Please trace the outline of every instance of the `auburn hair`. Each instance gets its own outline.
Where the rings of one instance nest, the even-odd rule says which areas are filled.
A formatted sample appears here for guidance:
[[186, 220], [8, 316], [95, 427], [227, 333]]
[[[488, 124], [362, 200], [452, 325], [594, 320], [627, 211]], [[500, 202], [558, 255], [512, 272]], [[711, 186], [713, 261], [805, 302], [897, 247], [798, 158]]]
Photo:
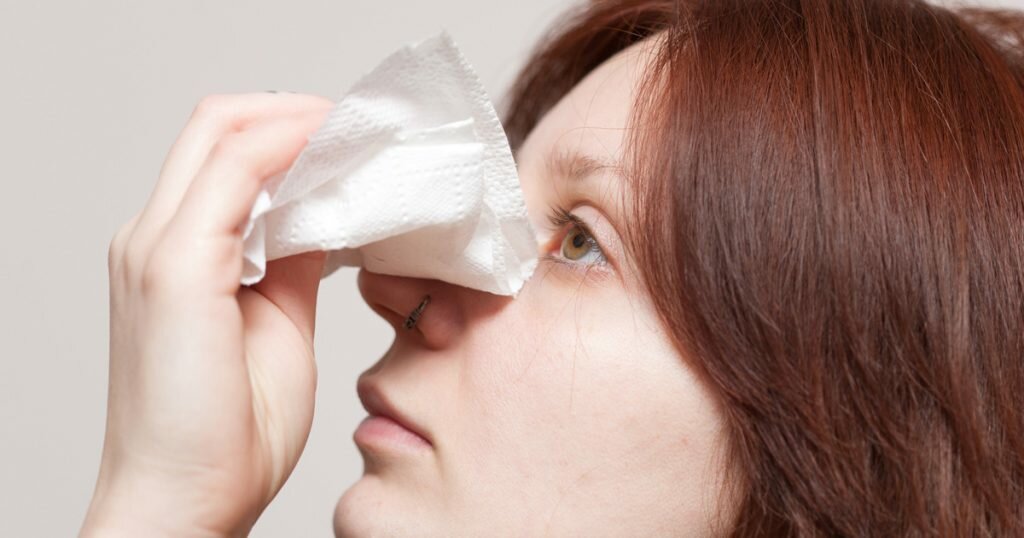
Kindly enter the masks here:
[[1024, 536], [1024, 17], [1016, 11], [940, 6], [916, 0], [605, 0], [584, 4], [561, 20], [538, 46], [512, 86], [501, 115], [515, 151], [540, 119], [591, 70], [629, 45], [657, 35], [661, 38], [638, 95], [631, 121], [628, 186], [635, 194], [625, 240], [670, 337], [723, 404], [728, 442], [727, 460], [735, 510], [722, 534], [737, 536]]

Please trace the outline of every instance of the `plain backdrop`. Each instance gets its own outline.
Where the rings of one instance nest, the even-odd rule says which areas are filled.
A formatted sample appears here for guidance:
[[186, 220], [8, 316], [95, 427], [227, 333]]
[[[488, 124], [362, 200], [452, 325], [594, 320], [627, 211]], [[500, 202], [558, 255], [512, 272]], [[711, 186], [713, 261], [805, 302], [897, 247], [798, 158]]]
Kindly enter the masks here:
[[[477, 70], [493, 98], [498, 102], [532, 44], [553, 19], [570, 5], [569, 0], [442, 0], [241, 2], [182, 0], [171, 2], [121, 1], [39, 2], [0, 0], [0, 155], [3, 207], [0, 211], [0, 465], [0, 536], [74, 536], [80, 527], [96, 479], [105, 421], [108, 339], [107, 247], [114, 232], [146, 202], [166, 153], [198, 101], [206, 94], [278, 89], [336, 97], [395, 48], [447, 28]], [[316, 346], [319, 374], [316, 413], [309, 443], [294, 473], [253, 530], [252, 536], [331, 536], [331, 517], [336, 500], [362, 473], [362, 461], [350, 436], [364, 415], [355, 393], [355, 378], [386, 351], [393, 333], [388, 325], [373, 314], [357, 294], [353, 269], [343, 269], [321, 283]], [[1024, 0], [1001, 0], [1002, 5], [1024, 8]]]

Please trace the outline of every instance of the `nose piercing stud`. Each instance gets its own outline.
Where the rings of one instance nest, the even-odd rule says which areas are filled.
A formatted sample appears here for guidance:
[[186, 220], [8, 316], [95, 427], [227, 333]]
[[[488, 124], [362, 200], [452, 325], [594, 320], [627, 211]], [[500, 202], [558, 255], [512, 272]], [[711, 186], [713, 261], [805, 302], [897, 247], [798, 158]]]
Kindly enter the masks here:
[[427, 294], [418, 306], [413, 310], [405, 321], [404, 325], [406, 329], [411, 329], [415, 326], [423, 311], [432, 298]]

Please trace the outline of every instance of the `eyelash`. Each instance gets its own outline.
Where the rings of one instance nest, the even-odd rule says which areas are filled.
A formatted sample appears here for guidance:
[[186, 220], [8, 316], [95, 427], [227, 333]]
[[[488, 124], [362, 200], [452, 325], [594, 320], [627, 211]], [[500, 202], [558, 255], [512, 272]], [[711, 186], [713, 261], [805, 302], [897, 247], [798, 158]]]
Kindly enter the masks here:
[[[544, 254], [544, 259], [563, 265], [571, 269], [587, 272], [595, 266], [605, 266], [608, 262], [603, 250], [592, 234], [588, 226], [578, 217], [562, 206], [549, 206], [548, 220], [554, 228], [560, 230], [569, 224], [574, 225], [565, 231], [577, 229], [583, 234], [591, 250], [597, 252], [599, 260], [591, 263], [579, 263], [556, 256], [550, 253]], [[560, 239], [557, 244], [560, 251], [565, 234], [559, 234]]]

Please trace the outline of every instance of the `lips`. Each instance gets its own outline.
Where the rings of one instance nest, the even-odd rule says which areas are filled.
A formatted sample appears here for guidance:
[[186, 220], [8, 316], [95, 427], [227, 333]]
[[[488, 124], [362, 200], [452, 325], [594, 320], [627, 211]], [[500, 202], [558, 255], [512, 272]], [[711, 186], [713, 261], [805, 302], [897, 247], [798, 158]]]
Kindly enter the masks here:
[[363, 406], [371, 416], [378, 416], [387, 417], [402, 427], [421, 438], [428, 444], [433, 446], [432, 440], [424, 430], [394, 406], [377, 385], [365, 379], [360, 379], [357, 384], [357, 394]]

